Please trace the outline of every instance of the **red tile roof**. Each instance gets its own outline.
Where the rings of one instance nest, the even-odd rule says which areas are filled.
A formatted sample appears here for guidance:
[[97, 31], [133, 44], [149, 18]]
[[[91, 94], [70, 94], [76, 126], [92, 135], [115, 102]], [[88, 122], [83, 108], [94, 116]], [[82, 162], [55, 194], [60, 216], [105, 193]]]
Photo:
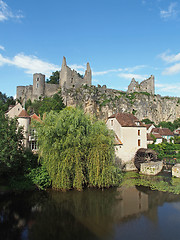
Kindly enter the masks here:
[[154, 133], [158, 133], [162, 136], [173, 136], [173, 134], [170, 129], [166, 128], [155, 128], [153, 129], [152, 129], [151, 133], [154, 134]]
[[23, 109], [18, 116], [18, 118], [29, 118], [30, 117], [25, 109]]
[[108, 119], [111, 118], [116, 118], [118, 122], [119, 122], [122, 127], [145, 127], [145, 125], [136, 118], [133, 114], [127, 113], [119, 113], [111, 115]]
[[159, 133], [155, 133], [154, 131], [153, 135], [154, 135], [156, 139], [162, 139], [162, 137]]
[[150, 135], [152, 134], [147, 134], [147, 140], [149, 141], [153, 141], [154, 140], [152, 136]]
[[41, 120], [39, 116], [38, 117], [35, 113], [30, 116], [32, 118], [30, 119], [36, 120], [40, 122]]

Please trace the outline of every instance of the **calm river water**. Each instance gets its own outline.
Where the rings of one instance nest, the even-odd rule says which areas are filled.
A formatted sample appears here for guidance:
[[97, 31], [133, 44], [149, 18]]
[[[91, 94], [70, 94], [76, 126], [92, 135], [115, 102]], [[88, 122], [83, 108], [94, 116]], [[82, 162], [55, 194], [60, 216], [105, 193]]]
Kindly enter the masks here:
[[82, 192], [71, 191], [66, 193], [50, 191], [48, 192], [31, 192], [20, 194], [13, 194], [4, 196], [0, 195], [0, 240], [13, 240], [17, 239], [28, 240], [70, 240], [81, 239], [86, 240], [103, 239], [108, 240], [115, 239], [149, 240], [180, 239], [180, 195], [169, 194], [156, 191], [152, 191], [147, 188], [135, 187], [129, 188], [121, 188], [105, 190], [86, 190]]

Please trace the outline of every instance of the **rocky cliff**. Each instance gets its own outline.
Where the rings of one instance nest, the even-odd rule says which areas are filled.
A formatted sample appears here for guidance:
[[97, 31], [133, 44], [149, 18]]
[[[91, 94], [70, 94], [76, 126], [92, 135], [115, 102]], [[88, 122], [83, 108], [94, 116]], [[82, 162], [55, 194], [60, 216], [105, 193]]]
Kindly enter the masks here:
[[173, 122], [175, 119], [180, 118], [180, 98], [174, 97], [162, 97], [159, 95], [153, 95], [146, 92], [135, 93], [128, 93], [112, 89], [107, 89], [106, 86], [97, 86], [99, 87], [92, 86], [90, 87], [86, 85], [81, 87], [77, 89], [67, 89], [62, 92], [62, 94], [64, 101], [67, 106], [82, 106], [86, 112], [93, 114], [99, 119], [106, 119], [114, 113], [119, 112], [124, 112], [133, 113], [137, 118], [141, 120], [147, 118], [153, 121], [157, 124], [162, 121], [169, 121]]

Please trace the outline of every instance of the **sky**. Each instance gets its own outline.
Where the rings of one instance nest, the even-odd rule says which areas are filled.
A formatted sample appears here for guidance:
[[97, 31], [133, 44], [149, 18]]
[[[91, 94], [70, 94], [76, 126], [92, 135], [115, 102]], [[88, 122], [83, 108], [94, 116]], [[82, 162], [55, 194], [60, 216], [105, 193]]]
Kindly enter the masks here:
[[62, 61], [64, 55], [69, 66], [83, 75], [88, 61], [92, 70], [92, 85], [105, 85], [110, 88], [126, 91], [133, 77], [139, 82], [150, 77], [151, 75], [155, 75], [155, 93], [164, 96], [175, 96], [180, 97], [180, 1], [162, 0], [93, 0], [89, 1], [85, 0], [70, 0], [66, 1], [58, 0], [33, 0], [29, 1], [21, 0], [0, 0], [0, 91], [8, 96], [16, 96], [16, 86], [22, 86], [31, 85], [33, 80], [32, 77], [33, 73], [44, 73], [48, 79], [53, 71], [60, 70]]

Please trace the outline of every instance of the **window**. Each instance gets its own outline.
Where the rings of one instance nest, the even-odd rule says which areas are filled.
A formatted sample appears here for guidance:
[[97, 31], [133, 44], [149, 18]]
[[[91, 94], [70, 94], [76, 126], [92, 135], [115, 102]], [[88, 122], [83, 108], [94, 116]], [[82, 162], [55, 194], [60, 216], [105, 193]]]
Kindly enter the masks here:
[[37, 78], [37, 81], [39, 81], [39, 78]]
[[111, 126], [113, 126], [113, 120], [111, 120]]
[[37, 84], [37, 89], [38, 87], [38, 82]]
[[30, 145], [31, 150], [37, 150], [38, 149], [37, 144], [37, 142], [36, 141], [32, 141], [31, 140]]
[[141, 146], [141, 142], [139, 138], [138, 141], [138, 146]]
[[138, 130], [138, 136], [140, 136], [140, 130]]

